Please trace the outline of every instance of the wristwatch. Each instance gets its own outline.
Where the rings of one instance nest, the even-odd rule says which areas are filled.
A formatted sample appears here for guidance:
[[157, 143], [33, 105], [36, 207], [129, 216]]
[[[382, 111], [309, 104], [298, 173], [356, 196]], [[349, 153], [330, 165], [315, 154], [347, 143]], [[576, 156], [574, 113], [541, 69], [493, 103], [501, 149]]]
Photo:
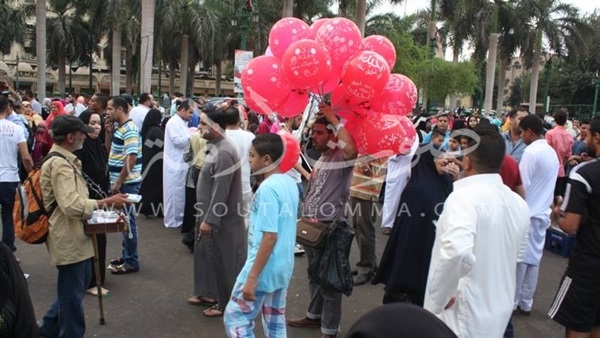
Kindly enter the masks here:
[[340, 123], [335, 126], [334, 127], [334, 131], [336, 134], [340, 132], [339, 131], [343, 128], [344, 128], [344, 125], [341, 123]]

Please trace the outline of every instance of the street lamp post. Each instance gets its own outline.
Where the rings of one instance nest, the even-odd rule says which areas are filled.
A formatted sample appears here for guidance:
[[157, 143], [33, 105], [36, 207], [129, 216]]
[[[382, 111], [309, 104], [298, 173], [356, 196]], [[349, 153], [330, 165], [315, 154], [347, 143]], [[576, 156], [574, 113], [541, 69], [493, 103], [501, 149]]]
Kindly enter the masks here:
[[19, 64], [20, 60], [19, 55], [17, 52], [16, 61], [17, 65], [16, 70], [17, 68], [16, 75], [16, 85], [15, 87], [18, 92], [19, 89], [19, 85], [20, 81], [19, 76]]
[[593, 109], [592, 116], [595, 117], [598, 112], [598, 99], [600, 88], [600, 70], [597, 70], [595, 74], [595, 91], [593, 105]]
[[[246, 0], [245, 4], [242, 8], [240, 18], [241, 42], [240, 46], [242, 51], [247, 49], [247, 32], [250, 26], [250, 18], [254, 23], [258, 23], [259, 18], [258, 11], [254, 10], [251, 0]], [[237, 26], [238, 21], [237, 19], [237, 15], [234, 15], [231, 20], [231, 24], [233, 27]]]
[[552, 60], [551, 58], [546, 61], [545, 68], [545, 80], [544, 95], [543, 108], [543, 112], [544, 114], [548, 113], [548, 100], [549, 82], [551, 74], [552, 68]]

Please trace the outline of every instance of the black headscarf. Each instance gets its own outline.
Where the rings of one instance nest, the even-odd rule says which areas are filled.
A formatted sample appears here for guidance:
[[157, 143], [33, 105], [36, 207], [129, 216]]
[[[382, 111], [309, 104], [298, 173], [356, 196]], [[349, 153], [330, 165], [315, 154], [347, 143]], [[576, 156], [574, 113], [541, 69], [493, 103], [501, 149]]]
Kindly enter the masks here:
[[[82, 149], [74, 152], [74, 153], [82, 163], [82, 168], [83, 172], [106, 192], [109, 186], [108, 169], [108, 157], [103, 144], [99, 137], [94, 139], [87, 137], [84, 142]], [[90, 121], [92, 115], [97, 113], [91, 110], [87, 109], [79, 115], [79, 118], [87, 125]], [[90, 188], [90, 198], [95, 199], [99, 199], [103, 197]]]
[[348, 332], [345, 338], [457, 338], [456, 334], [444, 323], [434, 315], [426, 310], [415, 305], [404, 303], [395, 303], [377, 307], [359, 319]]
[[148, 111], [146, 116], [143, 122], [141, 133], [142, 139], [146, 139], [146, 137], [148, 133], [154, 126], [159, 127], [161, 126], [161, 122], [162, 116], [161, 112], [157, 109], [152, 108]]
[[411, 171], [411, 176], [401, 195], [398, 210], [392, 231], [385, 248], [377, 271], [373, 279], [372, 284], [382, 283], [386, 285], [384, 290], [394, 298], [399, 293], [407, 293], [412, 303], [422, 306], [424, 297], [431, 256], [431, 252], [435, 238], [435, 227], [433, 223], [442, 211], [444, 202], [452, 190], [452, 181], [448, 174], [439, 175], [434, 161], [436, 156], [441, 153], [431, 144], [419, 146], [416, 154], [413, 158], [413, 167]]

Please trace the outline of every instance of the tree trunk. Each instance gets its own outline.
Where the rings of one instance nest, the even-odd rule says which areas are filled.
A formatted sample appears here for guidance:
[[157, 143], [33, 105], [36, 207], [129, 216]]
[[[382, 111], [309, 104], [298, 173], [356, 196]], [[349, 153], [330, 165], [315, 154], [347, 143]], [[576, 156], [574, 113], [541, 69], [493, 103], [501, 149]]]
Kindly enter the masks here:
[[501, 59], [500, 64], [498, 83], [498, 98], [496, 111], [499, 113], [504, 110], [504, 94], [506, 75], [506, 71], [508, 60], [502, 60]]
[[195, 68], [196, 64], [191, 62], [190, 61], [189, 69], [188, 86], [188, 90], [190, 94], [190, 98], [192, 96], [194, 96], [195, 84]]
[[221, 84], [222, 68], [222, 64], [221, 60], [217, 60], [216, 65], [216, 81], [215, 92], [215, 96], [221, 96]]
[[121, 36], [122, 28], [119, 26], [115, 26], [112, 31], [112, 54], [111, 77], [111, 81], [110, 94], [113, 96], [120, 94], [120, 81], [121, 59]]
[[355, 22], [357, 25], [360, 31], [362, 36], [364, 37], [365, 29], [366, 14], [367, 6], [367, 1], [365, 0], [356, 0], [356, 13]]
[[530, 87], [529, 108], [529, 113], [536, 113], [537, 96], [539, 75], [540, 68], [541, 48], [541, 30], [538, 29], [536, 47], [534, 53], [534, 58], [532, 68]]
[[129, 47], [126, 52], [126, 93], [130, 95], [131, 95], [132, 91], [133, 79], [134, 72], [133, 65], [133, 51]]
[[459, 62], [459, 58], [460, 50], [457, 49], [459, 48], [454, 47], [453, 50], [453, 63], [457, 63]]
[[187, 89], [187, 77], [189, 57], [189, 36], [185, 33], [182, 38], [181, 53], [180, 81], [180, 92], [186, 95]]
[[294, 0], [283, 0], [282, 18], [285, 17], [291, 17], [293, 16], [293, 12]]
[[486, 114], [490, 114], [492, 109], [493, 102], [493, 91], [495, 82], [494, 80], [496, 68], [497, 54], [497, 50], [498, 44], [499, 34], [495, 33], [491, 33], [490, 37], [488, 53], [487, 69], [486, 76], [486, 83], [484, 105], [484, 109]]
[[43, 102], [46, 94], [46, 18], [46, 0], [36, 0], [36, 34], [37, 38], [36, 41], [37, 71], [37, 97], [39, 102]]
[[142, 1], [142, 8], [141, 37], [141, 63], [140, 67], [141, 75], [139, 92], [151, 93], [152, 77], [154, 33], [155, 0], [151, 1]]
[[65, 95], [65, 91], [66, 71], [65, 72], [66, 65], [66, 57], [65, 52], [64, 50], [60, 50], [58, 56], [58, 90], [61, 96]]
[[174, 61], [174, 60], [173, 56], [170, 56], [171, 60], [170, 64], [169, 65], [169, 94], [173, 94], [175, 90], [175, 81], [176, 71], [175, 73], [176, 64]]

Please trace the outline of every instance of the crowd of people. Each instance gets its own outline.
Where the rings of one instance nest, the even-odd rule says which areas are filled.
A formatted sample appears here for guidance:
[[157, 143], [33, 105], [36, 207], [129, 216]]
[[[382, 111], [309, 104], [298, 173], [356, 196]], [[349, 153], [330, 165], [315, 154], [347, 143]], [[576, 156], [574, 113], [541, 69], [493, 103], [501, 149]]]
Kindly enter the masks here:
[[[343, 295], [365, 283], [384, 284], [383, 307], [357, 322], [346, 334], [350, 337], [384, 337], [384, 327], [372, 324], [394, 309], [409, 318], [404, 328], [441, 337], [513, 337], [511, 315], [530, 315], [547, 231], [551, 224], [578, 238], [549, 316], [566, 328], [568, 337], [598, 336], [600, 312], [598, 290], [600, 234], [597, 211], [598, 171], [596, 158], [600, 144], [600, 119], [578, 120], [563, 109], [545, 120], [519, 106], [503, 117], [470, 115], [460, 110], [410, 114], [418, 134], [409, 153], [380, 158], [360, 153], [354, 139], [332, 107], [323, 104], [315, 116], [280, 117], [275, 114], [259, 117], [234, 99], [216, 105], [201, 98], [196, 101], [176, 94], [157, 102], [150, 93], [142, 93], [136, 103], [127, 95], [109, 97], [99, 92], [90, 96], [69, 95], [64, 99], [46, 99], [40, 104], [29, 90], [22, 93], [11, 90], [0, 96], [0, 194], [2, 213], [2, 250], [16, 252], [12, 215], [15, 191], [33, 167], [41, 167], [41, 189], [50, 224], [47, 245], [51, 263], [58, 268], [57, 298], [39, 323], [29, 313], [31, 305], [14, 310], [14, 302], [31, 303], [22, 277], [9, 281], [19, 298], [3, 293], [0, 333], [12, 336], [83, 337], [86, 329], [82, 301], [85, 294], [110, 293], [104, 286], [107, 270], [116, 275], [135, 273], [141, 269], [136, 215], [163, 219], [164, 227], [181, 229], [183, 243], [193, 254], [193, 289], [187, 303], [206, 307], [203, 316], [222, 318], [228, 337], [253, 337], [255, 318], [261, 314], [266, 337], [286, 337], [286, 326], [319, 329], [322, 338], [340, 336]], [[296, 220], [324, 224], [331, 234], [353, 231], [359, 253], [356, 269], [340, 269], [335, 277], [350, 281], [350, 288], [331, 283], [328, 263], [339, 238], [330, 234], [323, 245], [300, 247], [296, 242]], [[123, 233], [121, 256], [106, 261], [106, 235], [97, 235], [99, 278], [94, 275], [93, 244], [80, 225], [96, 210], [111, 206], [123, 210], [129, 229]], [[304, 318], [285, 320], [286, 292], [293, 273], [295, 253], [307, 255], [310, 303]], [[283, 133], [291, 133], [301, 140], [304, 152], [292, 169], [284, 173], [278, 166], [284, 153]], [[389, 237], [380, 260], [376, 255], [376, 237], [378, 231]], [[341, 265], [348, 265], [349, 246], [335, 256]], [[3, 260], [13, 273], [23, 273], [7, 258]], [[130, 194], [143, 196], [136, 206], [127, 198]], [[377, 218], [381, 218], [381, 230], [376, 229]]]

